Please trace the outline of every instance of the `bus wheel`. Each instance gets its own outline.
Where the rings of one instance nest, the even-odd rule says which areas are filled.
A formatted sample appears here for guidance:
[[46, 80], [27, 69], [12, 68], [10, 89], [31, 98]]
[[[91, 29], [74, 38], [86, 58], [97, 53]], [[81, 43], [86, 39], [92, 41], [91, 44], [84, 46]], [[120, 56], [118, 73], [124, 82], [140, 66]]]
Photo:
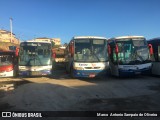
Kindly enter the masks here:
[[73, 70], [73, 68], [70, 69], [70, 74], [71, 78], [75, 78]]

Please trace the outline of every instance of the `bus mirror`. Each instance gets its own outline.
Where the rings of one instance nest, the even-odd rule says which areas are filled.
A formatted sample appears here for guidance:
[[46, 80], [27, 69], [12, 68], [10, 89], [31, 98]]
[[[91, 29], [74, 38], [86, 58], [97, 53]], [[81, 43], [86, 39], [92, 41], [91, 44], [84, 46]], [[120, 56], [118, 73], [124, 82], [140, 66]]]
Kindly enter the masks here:
[[153, 48], [151, 44], [148, 44], [149, 48], [150, 55], [153, 55]]
[[17, 58], [19, 54], [19, 48], [16, 48], [15, 55]]
[[108, 46], [108, 53], [110, 56], [111, 52], [111, 48], [109, 44]]
[[74, 54], [74, 47], [73, 43], [71, 43], [70, 47], [70, 51], [72, 58]]
[[56, 53], [54, 51], [52, 54], [52, 58], [56, 58]]
[[115, 53], [118, 54], [119, 51], [118, 46], [116, 43], [115, 49]]

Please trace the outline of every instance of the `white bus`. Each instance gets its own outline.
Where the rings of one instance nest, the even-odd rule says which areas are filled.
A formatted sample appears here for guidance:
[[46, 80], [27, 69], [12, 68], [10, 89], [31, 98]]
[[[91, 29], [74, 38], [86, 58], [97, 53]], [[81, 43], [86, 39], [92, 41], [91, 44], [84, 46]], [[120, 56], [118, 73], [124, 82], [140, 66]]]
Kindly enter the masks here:
[[140, 74], [150, 74], [151, 70], [151, 66], [152, 66], [149, 49], [146, 39], [142, 36], [123, 36], [121, 37], [117, 37], [109, 39], [108, 42], [109, 55], [110, 69], [112, 75], [117, 76], [122, 76], [122, 77], [135, 75]]
[[25, 42], [21, 42], [19, 50], [18, 70], [20, 76], [36, 76], [51, 75], [52, 73], [52, 46], [51, 42], [44, 42], [32, 41], [29, 41]]
[[155, 38], [148, 41], [148, 43], [152, 45], [153, 49], [152, 62], [153, 66], [152, 64], [152, 74], [155, 75], [160, 75], [160, 36], [159, 38]]
[[89, 78], [95, 77], [99, 75], [106, 74], [109, 69], [109, 64], [107, 50], [107, 40], [105, 37], [87, 36], [76, 36], [78, 37], [73, 37], [66, 49], [65, 53], [66, 67], [66, 71], [70, 73], [71, 77], [91, 77]]

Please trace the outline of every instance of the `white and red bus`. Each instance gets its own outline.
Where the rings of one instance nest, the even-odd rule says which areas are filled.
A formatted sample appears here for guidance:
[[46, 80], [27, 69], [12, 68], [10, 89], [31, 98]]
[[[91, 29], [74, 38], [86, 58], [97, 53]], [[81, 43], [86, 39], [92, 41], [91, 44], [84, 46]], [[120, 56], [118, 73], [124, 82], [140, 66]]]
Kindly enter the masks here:
[[76, 36], [78, 37], [73, 37], [66, 49], [65, 52], [66, 67], [66, 71], [70, 73], [71, 77], [93, 77], [99, 76], [103, 74], [107, 74], [108, 73], [107, 70], [109, 70], [109, 65], [107, 49], [107, 40], [105, 37], [87, 36]]
[[16, 67], [17, 63], [17, 59], [15, 55], [15, 52], [13, 51], [0, 51], [0, 77], [13, 77], [16, 75], [17, 69], [17, 65]]

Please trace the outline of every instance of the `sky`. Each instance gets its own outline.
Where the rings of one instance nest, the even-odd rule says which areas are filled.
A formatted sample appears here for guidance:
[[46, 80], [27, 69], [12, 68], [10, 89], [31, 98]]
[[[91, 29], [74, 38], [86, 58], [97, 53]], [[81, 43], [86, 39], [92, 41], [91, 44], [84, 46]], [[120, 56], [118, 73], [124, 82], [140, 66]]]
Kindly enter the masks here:
[[62, 44], [69, 42], [73, 36], [99, 36], [108, 38], [129, 35], [138, 35], [146, 37], [146, 39], [152, 39], [150, 38], [160, 37], [160, 0], [0, 0], [0, 29], [10, 30], [10, 18], [12, 18], [13, 32], [21, 41], [34, 39], [35, 38], [41, 37], [56, 38], [60, 38]]

